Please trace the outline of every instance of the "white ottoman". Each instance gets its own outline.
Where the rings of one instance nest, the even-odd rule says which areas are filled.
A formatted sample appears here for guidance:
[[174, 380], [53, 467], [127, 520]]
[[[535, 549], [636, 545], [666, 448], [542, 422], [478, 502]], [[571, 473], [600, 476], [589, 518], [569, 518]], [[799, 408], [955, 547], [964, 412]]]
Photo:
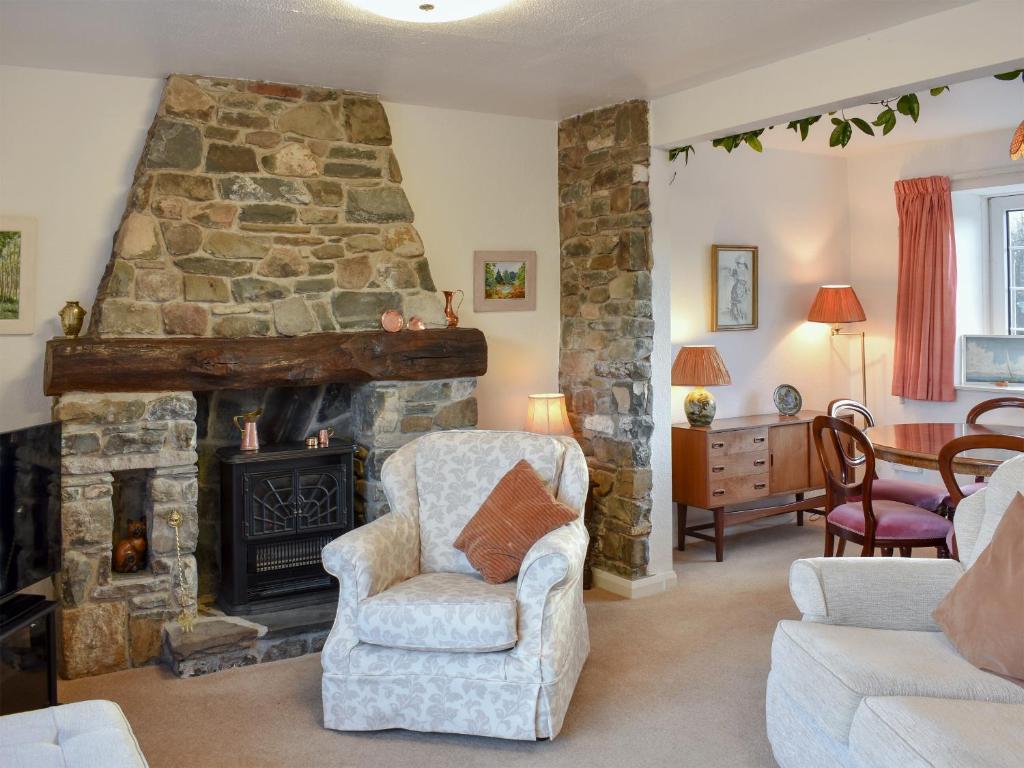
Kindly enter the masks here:
[[0, 766], [7, 768], [147, 768], [147, 764], [133, 733], [120, 708], [111, 701], [92, 700], [0, 717]]

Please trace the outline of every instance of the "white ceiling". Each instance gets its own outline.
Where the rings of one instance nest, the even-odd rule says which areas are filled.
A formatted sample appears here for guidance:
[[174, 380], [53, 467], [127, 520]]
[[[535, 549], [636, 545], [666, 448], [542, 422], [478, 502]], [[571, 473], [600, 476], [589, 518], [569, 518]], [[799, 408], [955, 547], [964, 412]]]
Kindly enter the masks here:
[[[1019, 80], [1007, 83], [989, 76], [950, 85], [950, 90], [933, 98], [927, 90], [918, 94], [921, 106], [919, 122], [915, 124], [907, 117], [898, 114], [897, 126], [885, 137], [879, 128], [874, 127], [875, 137], [865, 135], [855, 128], [852, 141], [844, 148], [829, 148], [828, 141], [833, 127], [827, 115], [811, 128], [807, 140], [802, 143], [797, 134], [782, 124], [762, 135], [762, 143], [767, 150], [788, 150], [831, 155], [860, 155], [899, 145], [1005, 129], [1007, 146], [1013, 130], [1024, 118], [1024, 84]], [[883, 108], [877, 105], [865, 105], [844, 110], [846, 118], [860, 117], [871, 123]]]
[[392, 101], [555, 119], [628, 98], [651, 98], [964, 4], [969, 0], [579, 0], [513, 0], [503, 9], [464, 22], [430, 25], [391, 22], [351, 6], [344, 0], [0, 0], [0, 64], [152, 77], [181, 72], [325, 85], [375, 92]]

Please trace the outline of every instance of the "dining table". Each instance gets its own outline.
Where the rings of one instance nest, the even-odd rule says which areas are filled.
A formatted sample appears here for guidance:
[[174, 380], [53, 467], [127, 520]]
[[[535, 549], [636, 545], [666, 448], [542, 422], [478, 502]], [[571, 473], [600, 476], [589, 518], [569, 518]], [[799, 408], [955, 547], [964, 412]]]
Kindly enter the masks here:
[[[927, 422], [923, 423], [903, 423], [870, 427], [864, 431], [872, 444], [876, 458], [902, 465], [927, 469], [939, 470], [938, 456], [943, 446], [955, 438], [971, 435], [984, 435], [997, 434], [1024, 437], [1024, 426], [989, 424]], [[1013, 451], [996, 449], [977, 449], [962, 453], [954, 461], [954, 470], [959, 474], [987, 477], [991, 475], [1000, 464], [1017, 454]]]

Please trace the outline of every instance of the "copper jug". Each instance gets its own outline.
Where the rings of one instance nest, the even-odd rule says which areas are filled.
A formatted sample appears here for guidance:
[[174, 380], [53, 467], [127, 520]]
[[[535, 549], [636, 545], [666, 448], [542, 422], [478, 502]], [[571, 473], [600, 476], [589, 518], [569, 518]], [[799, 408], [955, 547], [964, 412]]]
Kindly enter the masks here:
[[[458, 326], [459, 318], [457, 312], [461, 305], [464, 299], [464, 292], [460, 289], [453, 291], [441, 291], [445, 297], [445, 307], [444, 311], [447, 319], [447, 328], [454, 328]], [[458, 306], [453, 307], [453, 298], [456, 293], [460, 295]]]
[[262, 413], [261, 408], [244, 414], [233, 416], [234, 425], [241, 431], [241, 436], [240, 449], [244, 451], [254, 451], [259, 449], [259, 444], [256, 420]]

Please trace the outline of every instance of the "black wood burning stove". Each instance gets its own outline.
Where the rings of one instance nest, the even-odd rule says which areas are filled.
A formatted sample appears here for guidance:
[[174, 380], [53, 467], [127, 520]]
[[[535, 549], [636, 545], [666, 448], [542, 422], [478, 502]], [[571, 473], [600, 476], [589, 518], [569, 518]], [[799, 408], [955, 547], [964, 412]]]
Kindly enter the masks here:
[[221, 553], [221, 585], [217, 602], [229, 613], [250, 613], [274, 608], [276, 603], [290, 607], [329, 598], [334, 589], [331, 578], [322, 567], [321, 551], [325, 545], [354, 526], [353, 479], [353, 446], [333, 443], [327, 448], [307, 448], [303, 445], [269, 446], [253, 452], [224, 447], [216, 452], [221, 462]]

